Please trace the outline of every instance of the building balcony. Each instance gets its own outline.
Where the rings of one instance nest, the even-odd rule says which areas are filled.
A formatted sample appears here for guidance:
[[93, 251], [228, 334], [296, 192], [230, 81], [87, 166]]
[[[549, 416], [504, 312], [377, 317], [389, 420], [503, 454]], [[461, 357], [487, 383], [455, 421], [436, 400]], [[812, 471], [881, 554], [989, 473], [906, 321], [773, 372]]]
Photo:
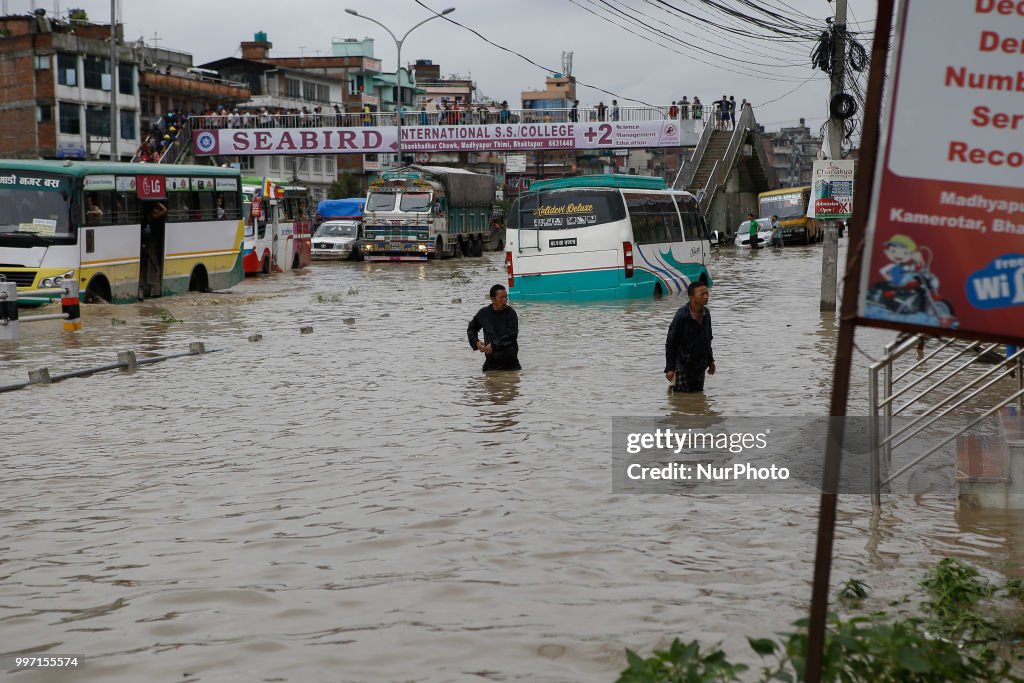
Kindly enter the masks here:
[[139, 70], [139, 81], [140, 89], [163, 93], [197, 96], [204, 96], [227, 102], [243, 102], [249, 99], [251, 95], [250, 88], [246, 85], [241, 83], [191, 75], [168, 74], [146, 70]]

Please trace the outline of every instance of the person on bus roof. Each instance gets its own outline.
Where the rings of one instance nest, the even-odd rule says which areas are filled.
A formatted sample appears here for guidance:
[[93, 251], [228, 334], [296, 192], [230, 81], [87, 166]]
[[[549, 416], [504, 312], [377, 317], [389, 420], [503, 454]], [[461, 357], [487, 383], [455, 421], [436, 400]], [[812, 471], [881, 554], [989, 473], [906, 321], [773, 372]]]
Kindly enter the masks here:
[[[492, 370], [522, 370], [518, 358], [518, 318], [515, 310], [508, 306], [508, 294], [504, 285], [494, 284], [489, 293], [492, 303], [480, 309], [469, 323], [467, 330], [469, 344], [472, 350], [484, 353], [486, 358], [482, 368], [484, 372]], [[484, 341], [479, 341], [479, 332], [482, 328], [484, 332]]]

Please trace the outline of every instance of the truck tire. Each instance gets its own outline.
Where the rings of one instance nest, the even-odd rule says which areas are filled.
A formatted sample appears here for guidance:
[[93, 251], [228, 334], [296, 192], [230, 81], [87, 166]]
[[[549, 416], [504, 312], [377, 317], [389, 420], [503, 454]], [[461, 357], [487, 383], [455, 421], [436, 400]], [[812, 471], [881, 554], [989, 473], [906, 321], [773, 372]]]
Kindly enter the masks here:
[[484, 249], [483, 245], [483, 241], [481, 237], [478, 237], [473, 240], [472, 245], [472, 256], [477, 257], [482, 257]]

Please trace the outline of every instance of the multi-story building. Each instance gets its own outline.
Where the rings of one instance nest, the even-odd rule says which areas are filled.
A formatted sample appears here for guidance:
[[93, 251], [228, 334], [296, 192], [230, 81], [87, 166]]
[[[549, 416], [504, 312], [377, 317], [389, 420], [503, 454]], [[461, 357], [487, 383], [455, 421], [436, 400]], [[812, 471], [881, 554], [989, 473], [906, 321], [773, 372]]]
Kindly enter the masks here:
[[813, 136], [809, 128], [805, 124], [805, 119], [801, 118], [798, 126], [783, 128], [776, 132], [762, 132], [770, 140], [773, 160], [772, 165], [782, 187], [793, 187], [811, 184], [813, 163], [821, 147], [822, 141], [821, 136]]
[[32, 15], [0, 17], [0, 32], [5, 36], [0, 42], [0, 110], [4, 111], [0, 135], [0, 155], [10, 157], [59, 158], [86, 158], [109, 157], [111, 150], [111, 91], [115, 88], [117, 158], [131, 160], [150, 125], [170, 110], [197, 111], [213, 102], [229, 104], [246, 100], [250, 94], [245, 86], [217, 81], [192, 68], [191, 54], [149, 48], [142, 42], [121, 42], [121, 25], [113, 32], [118, 42], [116, 76], [111, 72], [110, 25], [93, 24], [84, 19], [68, 22], [49, 18], [41, 8]]
[[110, 153], [111, 91], [114, 87], [118, 113], [118, 154], [127, 159], [133, 155], [139, 143], [138, 57], [130, 47], [117, 47], [117, 83], [113, 82], [111, 71], [110, 27], [81, 23], [71, 24], [46, 17], [44, 10], [37, 10], [35, 15], [0, 17], [0, 32], [5, 36], [0, 42], [0, 108], [3, 112], [3, 123], [0, 127], [0, 156], [38, 158], [89, 158]]

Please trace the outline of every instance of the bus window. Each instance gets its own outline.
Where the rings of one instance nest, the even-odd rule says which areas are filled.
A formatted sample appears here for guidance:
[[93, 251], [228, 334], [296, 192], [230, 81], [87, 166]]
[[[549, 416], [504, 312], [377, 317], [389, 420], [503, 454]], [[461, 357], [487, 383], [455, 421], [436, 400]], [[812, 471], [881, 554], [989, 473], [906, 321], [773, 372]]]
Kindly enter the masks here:
[[527, 194], [520, 197], [510, 214], [509, 227], [515, 229], [536, 229], [547, 230], [576, 229], [618, 221], [626, 218], [626, 209], [618, 190], [585, 189], [587, 190], [566, 189], [545, 191]]
[[222, 192], [218, 194], [222, 200], [222, 204], [225, 211], [225, 219], [234, 220], [239, 220], [241, 213], [239, 203], [239, 195], [235, 192]]
[[633, 231], [633, 240], [636, 244], [679, 242], [683, 237], [679, 216], [671, 196], [667, 194], [650, 194], [630, 193], [625, 195]]
[[120, 192], [115, 195], [115, 209], [112, 220], [115, 224], [122, 225], [132, 225], [141, 223], [141, 217], [139, 211], [139, 201], [136, 193], [132, 192]]
[[215, 195], [210, 192], [197, 192], [196, 196], [198, 200], [198, 208], [200, 216], [200, 220], [216, 220]]
[[166, 200], [167, 215], [166, 222], [186, 222], [191, 220], [190, 192], [168, 192]]

